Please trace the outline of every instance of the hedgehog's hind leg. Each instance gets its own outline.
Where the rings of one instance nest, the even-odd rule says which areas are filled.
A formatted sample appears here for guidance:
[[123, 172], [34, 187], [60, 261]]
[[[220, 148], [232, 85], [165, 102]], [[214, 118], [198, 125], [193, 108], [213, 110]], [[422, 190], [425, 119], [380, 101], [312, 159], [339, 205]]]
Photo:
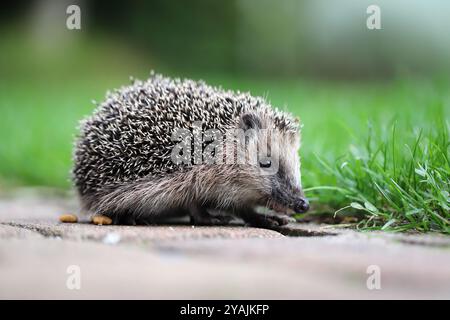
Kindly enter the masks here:
[[189, 212], [190, 220], [191, 224], [200, 225], [228, 225], [231, 219], [232, 221], [232, 217], [227, 215], [213, 215], [208, 212], [207, 208], [201, 206], [193, 205], [189, 208]]
[[104, 215], [109, 216], [112, 220], [114, 225], [132, 225], [130, 226], [138, 225], [142, 224], [138, 217], [128, 210], [122, 210], [118, 211], [114, 211], [103, 214], [101, 215]]

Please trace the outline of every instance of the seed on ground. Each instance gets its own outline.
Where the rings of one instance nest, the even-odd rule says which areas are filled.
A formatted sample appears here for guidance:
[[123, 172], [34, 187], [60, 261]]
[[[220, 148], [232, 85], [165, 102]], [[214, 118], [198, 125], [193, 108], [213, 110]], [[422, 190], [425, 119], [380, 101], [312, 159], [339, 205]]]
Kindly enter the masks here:
[[94, 215], [92, 218], [92, 223], [96, 224], [97, 225], [111, 225], [112, 223], [112, 219], [106, 216], [102, 215]]
[[78, 221], [78, 217], [76, 215], [72, 214], [62, 214], [64, 215], [60, 215], [59, 218], [60, 222], [65, 223], [76, 223]]

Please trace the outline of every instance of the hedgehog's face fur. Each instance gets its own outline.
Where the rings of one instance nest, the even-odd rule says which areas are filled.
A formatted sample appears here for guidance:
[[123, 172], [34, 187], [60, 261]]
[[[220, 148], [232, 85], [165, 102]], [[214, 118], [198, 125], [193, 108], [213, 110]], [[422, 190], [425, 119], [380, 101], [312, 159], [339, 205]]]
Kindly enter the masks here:
[[300, 125], [297, 120], [287, 123], [280, 119], [274, 118], [270, 112], [264, 111], [245, 113], [240, 118], [239, 128], [245, 130], [252, 130], [250, 137], [253, 143], [247, 145], [258, 149], [249, 151], [258, 154], [256, 164], [259, 169], [260, 174], [256, 178], [252, 179], [252, 189], [255, 190], [254, 199], [255, 205], [265, 206], [278, 212], [289, 213], [295, 212], [298, 213], [306, 212], [309, 208], [309, 204], [304, 195], [301, 184], [300, 163], [300, 159], [298, 153], [300, 146]]

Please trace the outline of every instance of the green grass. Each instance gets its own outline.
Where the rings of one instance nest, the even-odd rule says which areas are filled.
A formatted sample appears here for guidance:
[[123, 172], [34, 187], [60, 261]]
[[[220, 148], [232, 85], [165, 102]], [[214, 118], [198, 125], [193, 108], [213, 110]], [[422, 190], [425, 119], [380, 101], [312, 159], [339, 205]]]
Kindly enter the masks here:
[[[364, 212], [364, 219], [357, 226], [364, 229], [375, 229], [401, 231], [409, 230], [426, 231], [440, 231], [446, 233], [450, 233], [449, 223], [450, 219], [450, 184], [449, 137], [450, 129], [449, 124], [440, 118], [435, 121], [436, 127], [403, 133], [399, 138], [397, 131], [396, 122], [389, 124], [391, 135], [370, 130], [365, 144], [351, 147], [349, 152], [341, 158], [331, 162], [324, 161], [318, 156], [318, 160], [329, 175], [336, 179], [336, 184], [323, 190], [335, 189], [340, 194], [334, 197], [334, 202], [343, 207], [334, 214], [342, 213], [349, 209]], [[313, 188], [309, 191], [320, 190], [320, 187]]]
[[[227, 75], [197, 74], [181, 74], [171, 71], [168, 75], [193, 76], [224, 87], [266, 96], [274, 105], [300, 116], [304, 125], [301, 151], [303, 184], [316, 212], [343, 215], [360, 214], [362, 218], [357, 227], [367, 229], [433, 231], [449, 233], [450, 180], [449, 141], [450, 86], [448, 80], [401, 77], [397, 80], [377, 82], [332, 82], [321, 80], [257, 78]], [[21, 57], [22, 64], [0, 64], [7, 76], [0, 78], [0, 181], [3, 186], [26, 185], [43, 185], [69, 189], [72, 146], [78, 120], [90, 113], [94, 107], [90, 100], [102, 100], [107, 89], [128, 83], [128, 76], [132, 75], [143, 78], [156, 63], [148, 63], [129, 53], [83, 42], [72, 54], [35, 63], [36, 57]], [[10, 53], [9, 61], [14, 61], [14, 49], [1, 51], [3, 55]], [[155, 70], [161, 73], [168, 69], [162, 67]]]

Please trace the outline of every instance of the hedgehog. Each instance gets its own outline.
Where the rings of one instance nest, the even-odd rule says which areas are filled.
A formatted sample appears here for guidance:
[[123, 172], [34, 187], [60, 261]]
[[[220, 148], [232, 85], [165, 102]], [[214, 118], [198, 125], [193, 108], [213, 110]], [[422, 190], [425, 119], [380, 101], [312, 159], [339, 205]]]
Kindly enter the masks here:
[[[92, 115], [81, 121], [74, 149], [72, 176], [83, 210], [93, 215], [104, 215], [111, 218], [114, 224], [154, 224], [169, 220], [174, 217], [188, 216], [193, 225], [227, 224], [234, 218], [240, 218], [250, 226], [271, 228], [281, 226], [293, 221], [292, 214], [306, 212], [310, 206], [301, 187], [299, 147], [300, 148], [300, 121], [288, 113], [272, 107], [266, 99], [238, 91], [225, 90], [221, 87], [211, 86], [202, 81], [166, 77], [152, 72], [148, 80], [132, 80], [132, 84], [107, 93], [105, 101], [97, 105]], [[213, 135], [230, 137], [226, 143], [216, 143], [209, 156], [204, 151], [213, 144], [204, 137]], [[230, 160], [235, 160], [239, 150], [244, 151], [243, 161], [226, 161], [226, 154]], [[234, 135], [228, 132], [244, 132], [244, 143]], [[200, 142], [195, 145], [195, 137], [203, 137]], [[253, 157], [244, 152], [252, 149]], [[175, 149], [184, 151], [179, 153], [177, 159]]]

